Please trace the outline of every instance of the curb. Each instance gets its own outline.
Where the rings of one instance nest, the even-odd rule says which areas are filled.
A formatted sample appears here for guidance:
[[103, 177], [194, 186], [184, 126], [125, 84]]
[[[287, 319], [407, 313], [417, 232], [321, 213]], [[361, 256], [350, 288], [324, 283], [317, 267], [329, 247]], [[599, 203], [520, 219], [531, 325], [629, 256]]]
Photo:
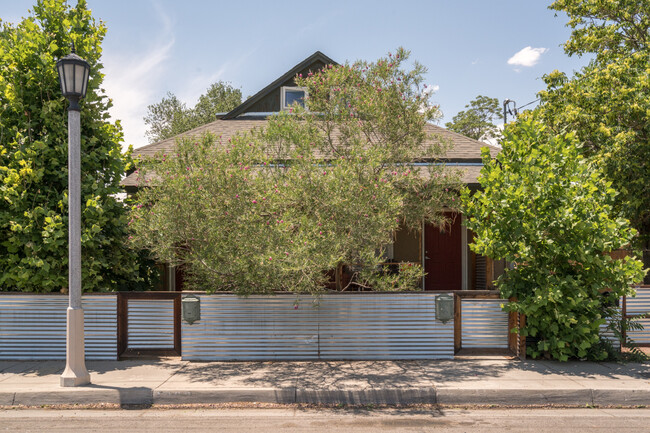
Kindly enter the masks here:
[[248, 388], [225, 388], [198, 390], [153, 390], [153, 404], [189, 404], [212, 403], [256, 402], [267, 403], [289, 404], [295, 403], [296, 390], [293, 386], [288, 388], [258, 388], [254, 389]]
[[78, 405], [103, 403], [125, 405], [233, 403], [244, 402], [254, 402], [284, 404], [296, 403], [334, 405], [401, 405], [424, 404], [518, 406], [530, 405], [611, 406], [650, 406], [650, 390], [638, 389], [480, 389], [422, 388], [366, 389], [342, 390], [283, 388], [224, 388], [189, 390], [157, 390], [145, 387], [131, 388], [94, 388], [90, 387], [51, 391], [34, 391], [0, 392], [0, 406]]
[[295, 403], [318, 404], [337, 404], [360, 405], [372, 404], [375, 405], [397, 405], [420, 404], [436, 404], [436, 389], [432, 388], [406, 388], [384, 389], [339, 390], [305, 390], [297, 389]]
[[437, 389], [437, 403], [441, 404], [456, 405], [495, 405], [499, 406], [512, 405], [546, 405], [550, 404], [563, 405], [593, 405], [592, 390], [590, 389], [498, 389], [443, 389]]

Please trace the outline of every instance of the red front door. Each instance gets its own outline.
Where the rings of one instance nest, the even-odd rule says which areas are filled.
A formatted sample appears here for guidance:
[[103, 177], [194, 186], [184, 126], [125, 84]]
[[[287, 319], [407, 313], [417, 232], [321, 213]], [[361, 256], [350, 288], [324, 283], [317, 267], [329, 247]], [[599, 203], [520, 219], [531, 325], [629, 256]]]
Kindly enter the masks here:
[[461, 232], [462, 228], [460, 215], [448, 215], [452, 220], [451, 224], [443, 230], [430, 225], [425, 225], [425, 262], [424, 266], [426, 274], [425, 281], [425, 290], [461, 290], [462, 286], [462, 257]]

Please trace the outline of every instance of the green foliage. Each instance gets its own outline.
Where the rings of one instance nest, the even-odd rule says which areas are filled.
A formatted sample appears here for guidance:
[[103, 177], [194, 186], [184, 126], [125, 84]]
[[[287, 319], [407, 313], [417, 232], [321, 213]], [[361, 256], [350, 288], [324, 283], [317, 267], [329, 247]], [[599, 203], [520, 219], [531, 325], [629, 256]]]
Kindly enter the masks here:
[[567, 13], [570, 19], [567, 25], [573, 29], [570, 40], [565, 43], [565, 50], [569, 55], [591, 53], [597, 53], [598, 57], [644, 51], [648, 49], [650, 21], [650, 0], [557, 0], [548, 8]]
[[588, 66], [570, 78], [556, 70], [543, 78], [548, 88], [539, 94], [543, 102], [536, 111], [538, 115], [553, 132], [574, 131], [582, 144], [581, 153], [594, 161], [619, 193], [614, 206], [640, 233], [634, 244], [644, 249], [650, 261], [650, 97], [650, 49], [648, 45], [650, 32], [650, 1], [646, 0], [562, 0], [552, 3], [551, 9], [567, 12], [570, 19], [568, 24], [573, 30], [571, 38], [565, 45], [565, 51], [570, 55], [595, 54], [594, 58]]
[[641, 241], [647, 243], [650, 238], [650, 116], [650, 65], [646, 56], [632, 55], [618, 62], [605, 65], [592, 64], [569, 81], [565, 75], [556, 71], [544, 77], [549, 88], [539, 94], [544, 102], [537, 111], [553, 131], [573, 130], [582, 144], [581, 153], [590, 158], [598, 165], [620, 194], [615, 204], [616, 210], [629, 219], [642, 236]]
[[234, 88], [229, 84], [221, 82], [217, 82], [210, 85], [205, 94], [201, 95], [194, 109], [194, 116], [198, 126], [214, 121], [217, 113], [221, 113], [230, 111], [241, 104], [242, 96], [240, 90]]
[[241, 91], [224, 82], [215, 82], [207, 89], [206, 93], [201, 95], [195, 107], [190, 109], [174, 95], [170, 91], [159, 103], [148, 105], [148, 112], [144, 119], [145, 123], [150, 126], [146, 133], [151, 143], [175, 136], [181, 133], [216, 120], [216, 113], [227, 112], [233, 109], [241, 103]]
[[159, 260], [187, 266], [190, 288], [204, 290], [232, 290], [241, 295], [286, 291], [316, 293], [323, 289], [328, 279], [327, 272], [348, 263], [361, 271], [355, 273], [356, 285], [383, 290], [406, 290], [416, 288], [422, 275], [421, 266], [407, 266], [396, 276], [382, 270], [382, 246], [391, 242], [393, 232], [402, 224], [412, 228], [419, 227], [423, 219], [433, 223], [444, 224], [443, 205], [454, 209], [456, 176], [437, 165], [422, 167], [410, 164], [425, 155], [434, 158], [444, 150], [442, 145], [426, 146], [425, 121], [436, 113], [420, 90], [423, 70], [418, 64], [411, 72], [400, 69], [408, 54], [402, 49], [374, 63], [361, 62], [326, 68], [307, 77], [297, 77], [297, 84], [308, 89], [307, 110], [298, 106], [270, 118], [267, 128], [224, 142], [208, 135], [196, 140], [187, 139], [177, 142], [174, 155], [163, 154], [142, 163], [138, 168], [142, 184], [155, 186], [141, 189], [132, 215], [133, 239], [136, 245], [151, 249]]
[[495, 138], [499, 138], [501, 134], [494, 122], [504, 119], [498, 99], [479, 95], [467, 105], [465, 106], [466, 110], [460, 112], [454, 116], [451, 122], [446, 123], [447, 129], [454, 131], [476, 140]]
[[484, 149], [484, 166], [479, 181], [483, 189], [472, 196], [469, 191], [462, 192], [468, 228], [477, 234], [472, 248], [475, 252], [497, 259], [504, 259], [514, 264], [514, 268], [508, 270], [496, 281], [503, 298], [517, 298], [505, 308], [526, 314], [526, 324], [521, 334], [540, 338], [539, 342], [527, 350], [533, 358], [545, 353], [558, 360], [591, 356], [599, 360], [607, 356], [605, 351], [589, 352], [599, 341], [599, 328], [612, 313], [612, 306], [619, 297], [633, 293], [630, 285], [643, 278], [642, 263], [635, 259], [612, 260], [608, 253], [629, 245], [636, 233], [625, 219], [618, 217], [613, 208], [616, 192], [594, 163], [580, 156], [577, 137], [572, 133], [556, 135], [537, 120], [521, 118], [515, 125], [506, 129], [501, 152], [493, 161]]
[[67, 286], [67, 102], [61, 94], [55, 65], [56, 60], [68, 54], [73, 41], [78, 54], [91, 64], [91, 72], [87, 96], [81, 101], [82, 191], [82, 268], [83, 288], [87, 291], [107, 291], [130, 286], [139, 282], [138, 266], [135, 254], [126, 247], [126, 207], [113, 196], [120, 192], [119, 182], [130, 160], [130, 154], [123, 155], [119, 144], [123, 135], [118, 121], [114, 125], [107, 120], [110, 102], [100, 89], [102, 84], [101, 43], [106, 32], [104, 24], [93, 19], [83, 0], [73, 9], [60, 0], [44, 0], [37, 3], [30, 16], [17, 24], [2, 23], [0, 31], [0, 109], [2, 121], [0, 127], [0, 290], [45, 292], [58, 291]]

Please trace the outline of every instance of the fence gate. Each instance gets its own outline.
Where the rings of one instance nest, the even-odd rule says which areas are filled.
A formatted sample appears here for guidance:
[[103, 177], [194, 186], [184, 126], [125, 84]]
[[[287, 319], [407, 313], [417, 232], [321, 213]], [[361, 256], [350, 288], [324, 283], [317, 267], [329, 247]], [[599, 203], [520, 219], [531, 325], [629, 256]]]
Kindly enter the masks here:
[[181, 356], [181, 324], [180, 320], [181, 292], [120, 292], [117, 299], [118, 325], [118, 357]]
[[524, 315], [502, 311], [501, 305], [509, 301], [500, 298], [498, 291], [476, 291], [455, 291], [454, 338], [455, 353], [459, 355], [506, 354], [521, 358], [525, 357], [525, 339], [517, 334], [510, 332], [512, 328], [523, 326]]

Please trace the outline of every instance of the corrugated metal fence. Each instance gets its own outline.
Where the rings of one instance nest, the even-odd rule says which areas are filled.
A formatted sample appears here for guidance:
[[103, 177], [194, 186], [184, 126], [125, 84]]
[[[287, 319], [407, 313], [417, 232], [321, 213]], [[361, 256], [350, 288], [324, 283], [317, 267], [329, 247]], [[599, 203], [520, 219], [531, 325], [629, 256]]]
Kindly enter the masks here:
[[201, 320], [191, 325], [182, 322], [182, 358], [190, 360], [352, 359], [450, 359], [454, 357], [453, 322], [443, 324], [435, 320], [435, 293], [390, 294], [360, 293], [356, 294], [327, 294], [317, 299], [304, 295], [297, 303], [295, 295], [255, 296], [243, 299], [227, 294], [201, 295]]
[[[464, 293], [455, 330], [453, 321], [443, 324], [435, 319], [435, 293], [356, 293], [351, 294], [328, 294], [316, 299], [309, 296], [300, 297], [297, 303], [295, 295], [254, 296], [244, 299], [229, 294], [201, 295], [201, 320], [192, 325], [182, 322], [182, 352], [183, 359], [192, 360], [406, 359], [449, 359], [454, 357], [455, 334], [464, 349], [508, 349], [511, 325], [507, 313], [501, 310], [502, 299], [471, 299], [472, 293]], [[0, 295], [0, 359], [64, 359], [67, 297], [54, 295], [12, 295]], [[160, 348], [181, 347], [181, 338], [174, 339], [174, 309], [170, 300], [142, 299], [128, 299], [128, 348]], [[116, 359], [118, 355], [117, 295], [85, 295], [83, 299], [85, 318], [86, 355], [88, 359]], [[626, 315], [650, 314], [650, 285], [637, 288], [637, 297], [625, 300]], [[630, 331], [629, 336], [639, 344], [650, 345], [650, 318], [642, 318], [641, 323], [647, 328], [642, 331]]]
[[[68, 305], [68, 297], [53, 295], [2, 295], [0, 299], [0, 359], [34, 360], [45, 359], [66, 359], [66, 313]], [[86, 358], [92, 360], [117, 360], [117, 316], [115, 295], [83, 296], [85, 342]]]
[[130, 299], [128, 302], [128, 338], [127, 349], [174, 349], [174, 301], [170, 299]]
[[502, 304], [507, 301], [500, 299], [465, 299], [461, 298], [461, 311], [462, 325], [461, 329], [462, 347], [468, 349], [489, 348], [508, 349], [509, 327], [509, 314], [502, 309]]
[[[636, 287], [636, 297], [626, 297], [624, 306], [626, 316], [630, 317], [639, 316], [646, 316], [650, 315], [650, 286], [645, 285]], [[644, 330], [632, 330], [627, 332], [628, 337], [632, 339], [636, 344], [643, 345], [650, 345], [650, 316], [637, 319], [643, 326]]]

